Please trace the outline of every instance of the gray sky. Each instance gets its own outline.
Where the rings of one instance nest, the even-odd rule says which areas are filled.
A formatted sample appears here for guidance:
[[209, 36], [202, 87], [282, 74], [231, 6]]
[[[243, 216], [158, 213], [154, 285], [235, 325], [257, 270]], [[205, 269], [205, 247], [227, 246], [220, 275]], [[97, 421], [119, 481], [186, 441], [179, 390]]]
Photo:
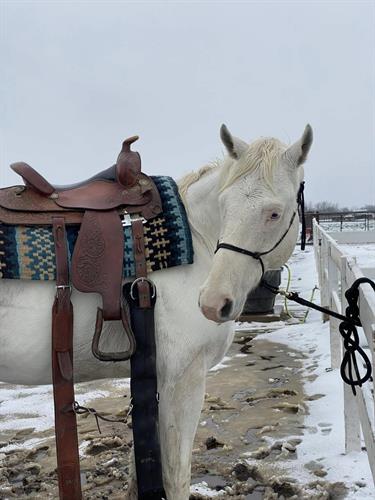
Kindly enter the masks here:
[[0, 185], [19, 183], [17, 176], [9, 171], [9, 162], [26, 161], [43, 173], [53, 183], [79, 181], [114, 163], [125, 136], [138, 134], [141, 138], [136, 147], [142, 156], [144, 170], [151, 174], [168, 174], [177, 178], [222, 154], [219, 132], [220, 123], [225, 122], [233, 133], [246, 140], [270, 135], [291, 143], [300, 136], [307, 121], [314, 127], [315, 141], [306, 169], [307, 201], [331, 200], [347, 206], [375, 203], [375, 5], [373, 1], [283, 1], [211, 2], [36, 1], [0, 0], [1, 119]]

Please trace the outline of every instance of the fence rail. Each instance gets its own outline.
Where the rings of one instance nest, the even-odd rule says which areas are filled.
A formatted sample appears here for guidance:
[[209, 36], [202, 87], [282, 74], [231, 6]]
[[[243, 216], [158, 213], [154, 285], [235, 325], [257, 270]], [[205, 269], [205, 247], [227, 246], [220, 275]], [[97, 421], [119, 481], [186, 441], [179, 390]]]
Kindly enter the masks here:
[[362, 230], [369, 231], [375, 228], [375, 211], [356, 211], [334, 212], [312, 212], [306, 211], [306, 225], [310, 230], [312, 227], [312, 222], [314, 218], [320, 225], [333, 226], [336, 231], [341, 231], [354, 228], [358, 230]]
[[[313, 219], [314, 246], [315, 256], [321, 294], [321, 304], [344, 315], [347, 304], [345, 296], [345, 292], [353, 283], [357, 279], [364, 276], [355, 259], [345, 254], [336, 241]], [[361, 388], [357, 388], [357, 396], [354, 396], [350, 387], [344, 384], [345, 453], [361, 450], [361, 430], [364, 439], [370, 466], [375, 484], [375, 406], [374, 402], [375, 386], [375, 381], [373, 376], [372, 385], [369, 381]], [[374, 341], [375, 333], [375, 295], [370, 285], [366, 284], [360, 286], [359, 301], [360, 318], [363, 326], [363, 335], [360, 343], [370, 350], [370, 356], [374, 375], [375, 359]], [[322, 316], [325, 321], [329, 320], [330, 328], [331, 366], [336, 369], [340, 366], [342, 358], [342, 346], [341, 337], [338, 329], [339, 321], [332, 317]]]

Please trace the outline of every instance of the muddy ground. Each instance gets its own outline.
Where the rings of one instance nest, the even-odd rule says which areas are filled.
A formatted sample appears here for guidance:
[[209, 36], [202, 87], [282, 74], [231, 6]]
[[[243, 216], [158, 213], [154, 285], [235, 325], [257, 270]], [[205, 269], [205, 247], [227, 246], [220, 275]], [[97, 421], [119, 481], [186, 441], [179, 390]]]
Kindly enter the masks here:
[[[308, 397], [303, 393], [301, 367], [303, 354], [280, 344], [254, 339], [257, 333], [253, 328], [237, 333], [224, 367], [209, 373], [205, 403], [194, 445], [192, 469], [192, 483], [201, 485], [192, 488], [191, 499], [203, 499], [211, 497], [241, 499], [267, 499], [298, 498], [335, 499], [344, 498], [346, 490], [343, 483], [329, 483], [324, 479], [325, 471], [317, 462], [309, 464], [310, 481], [301, 486], [291, 475], [286, 476], [282, 466], [284, 460], [297, 460], [298, 448], [303, 432], [317, 433], [317, 429], [305, 429], [304, 418], [307, 399], [323, 397], [319, 394]], [[53, 431], [49, 429], [41, 433], [35, 433], [32, 428], [2, 435], [0, 446], [0, 498], [58, 499]], [[128, 485], [129, 456], [132, 444], [131, 425], [104, 422], [100, 423], [102, 434], [98, 434], [95, 419], [91, 416], [78, 416], [80, 450], [84, 455], [81, 461], [84, 499], [125, 499]], [[93, 401], [89, 404], [104, 414], [121, 416], [126, 413], [129, 397], [129, 389], [112, 388], [109, 381], [101, 381], [99, 387], [111, 391], [111, 397]], [[34, 449], [24, 449], [21, 444], [33, 437], [47, 438]], [[10, 443], [19, 443], [18, 449], [1, 453]]]

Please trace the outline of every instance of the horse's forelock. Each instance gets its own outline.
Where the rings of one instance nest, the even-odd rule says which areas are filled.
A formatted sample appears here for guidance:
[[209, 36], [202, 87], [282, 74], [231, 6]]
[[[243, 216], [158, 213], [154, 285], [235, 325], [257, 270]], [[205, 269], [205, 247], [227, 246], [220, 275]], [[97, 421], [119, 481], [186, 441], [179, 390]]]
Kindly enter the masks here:
[[220, 192], [234, 184], [239, 179], [245, 175], [258, 171], [261, 177], [272, 190], [273, 183], [273, 176], [275, 168], [279, 161], [281, 156], [287, 147], [280, 141], [274, 138], [260, 138], [250, 144], [248, 149], [244, 153], [238, 160], [234, 160], [227, 158], [224, 162], [220, 183]]

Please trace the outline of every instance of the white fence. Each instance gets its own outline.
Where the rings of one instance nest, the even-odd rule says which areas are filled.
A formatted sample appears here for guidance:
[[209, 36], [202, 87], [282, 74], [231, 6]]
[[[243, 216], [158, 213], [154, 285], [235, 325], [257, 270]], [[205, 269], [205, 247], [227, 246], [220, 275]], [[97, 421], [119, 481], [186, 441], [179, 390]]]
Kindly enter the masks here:
[[[347, 303], [344, 293], [356, 279], [364, 276], [355, 259], [346, 255], [333, 238], [314, 220], [313, 225], [313, 233], [315, 256], [321, 293], [321, 304], [341, 314], [345, 314]], [[375, 381], [371, 382], [366, 382], [362, 388], [357, 388], [357, 395], [354, 396], [350, 387], [344, 383], [345, 450], [348, 452], [361, 450], [361, 430], [364, 439], [370, 466], [375, 484], [375, 407], [374, 403]], [[375, 330], [375, 294], [369, 284], [360, 285], [359, 303], [360, 317], [363, 327], [361, 342], [362, 347], [365, 345], [371, 359], [374, 378], [375, 356], [374, 344]], [[330, 332], [331, 362], [332, 368], [339, 368], [342, 358], [342, 339], [338, 329], [340, 321], [334, 318], [325, 317], [322, 319], [330, 321]]]

